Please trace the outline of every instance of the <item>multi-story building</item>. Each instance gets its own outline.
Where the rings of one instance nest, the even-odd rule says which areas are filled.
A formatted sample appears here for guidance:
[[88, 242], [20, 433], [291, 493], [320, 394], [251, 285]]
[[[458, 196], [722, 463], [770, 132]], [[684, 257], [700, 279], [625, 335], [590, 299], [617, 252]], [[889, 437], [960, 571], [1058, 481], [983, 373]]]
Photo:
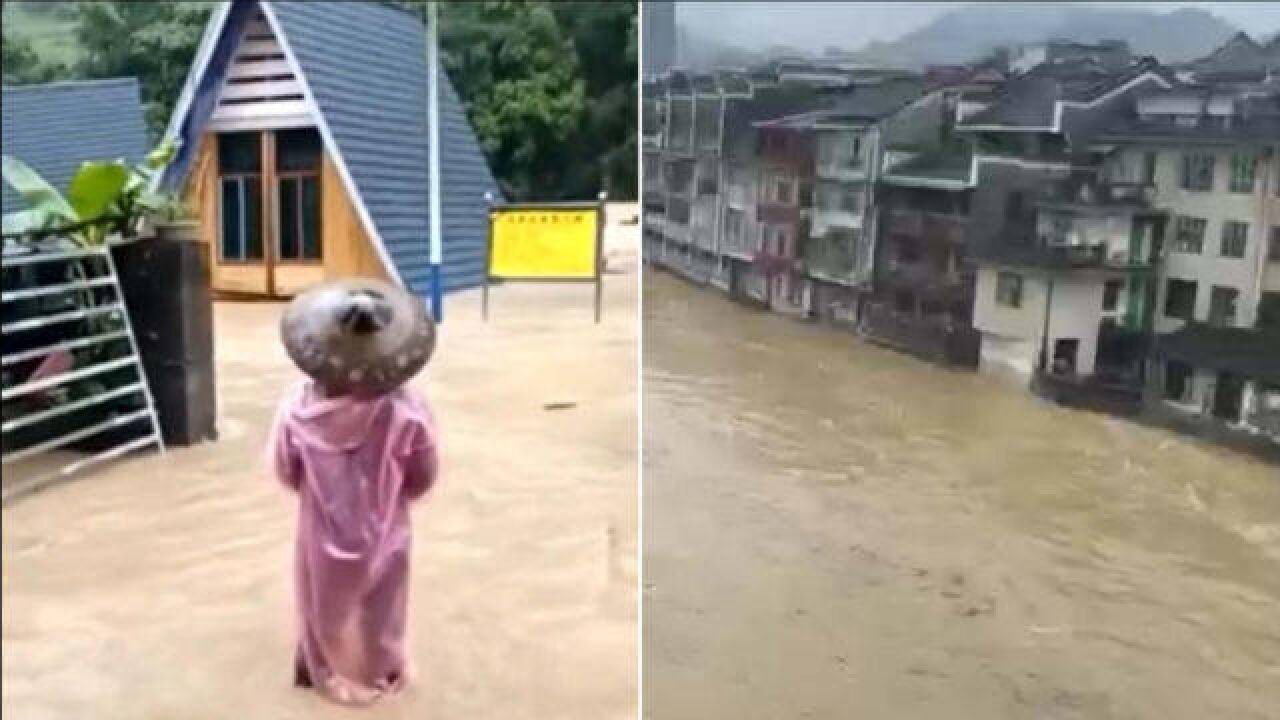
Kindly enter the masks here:
[[[977, 265], [972, 323], [981, 333], [981, 366], [1012, 370], [1029, 378], [1036, 370], [1087, 380], [1094, 377], [1098, 347], [1105, 313], [1114, 313], [1122, 300], [1111, 297], [1118, 292], [1141, 296], [1147, 285], [1131, 279], [1149, 265], [1156, 224], [1142, 211], [1143, 195], [1103, 181], [1091, 138], [1108, 123], [1131, 112], [1138, 98], [1171, 86], [1172, 82], [1156, 64], [1144, 61], [1122, 74], [1099, 74], [1092, 63], [1083, 63], [1078, 74], [1064, 63], [1042, 66], [1010, 81], [992, 105], [955, 126], [974, 143], [971, 176], [975, 188], [970, 201], [969, 249]], [[1146, 233], [1135, 252], [1126, 244], [1128, 236]]]
[[643, 71], [645, 78], [659, 77], [669, 71], [677, 63], [676, 3], [670, 0], [645, 0], [641, 5], [642, 12]]
[[1186, 86], [1139, 99], [1135, 114], [1113, 125], [1102, 140], [1117, 147], [1111, 159], [1114, 175], [1154, 185], [1153, 204], [1170, 214], [1165, 256], [1155, 298], [1154, 329], [1158, 335], [1150, 372], [1150, 408], [1194, 424], [1219, 425], [1249, 432], [1268, 434], [1280, 442], [1280, 84]]
[[977, 367], [980, 335], [971, 327], [975, 269], [966, 252], [969, 207], [973, 188], [971, 173], [972, 158], [967, 146], [950, 144], [915, 153], [888, 151], [879, 186], [879, 226], [873, 293], [860, 314], [859, 329], [865, 337], [945, 364]]

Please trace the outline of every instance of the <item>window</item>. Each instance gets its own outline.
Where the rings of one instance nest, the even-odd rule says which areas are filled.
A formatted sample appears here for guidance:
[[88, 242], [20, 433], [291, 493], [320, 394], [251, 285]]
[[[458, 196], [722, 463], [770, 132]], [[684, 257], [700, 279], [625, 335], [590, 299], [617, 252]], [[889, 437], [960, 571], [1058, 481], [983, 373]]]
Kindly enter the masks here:
[[1212, 191], [1213, 180], [1214, 156], [1209, 153], [1188, 153], [1183, 156], [1181, 179], [1181, 187], [1186, 190], [1197, 191]]
[[321, 259], [320, 220], [321, 216], [319, 183], [322, 153], [321, 139], [313, 128], [279, 131], [276, 136], [276, 158], [279, 213], [279, 259], [286, 261], [315, 261]]
[[1268, 251], [1268, 257], [1271, 263], [1280, 263], [1280, 226], [1271, 226], [1270, 233]]
[[1206, 225], [1205, 219], [1186, 216], [1179, 216], [1176, 220], [1174, 241], [1172, 251], [1199, 255], [1202, 251]]
[[222, 134], [218, 136], [219, 201], [220, 205], [219, 249], [222, 261], [259, 261], [263, 259], [261, 188], [261, 135], [255, 132]]
[[1248, 154], [1234, 154], [1231, 159], [1230, 191], [1234, 193], [1252, 193], [1254, 188], [1256, 165], [1256, 157]]
[[1233, 327], [1236, 321], [1238, 290], [1234, 288], [1219, 286], [1213, 286], [1211, 292], [1211, 298], [1209, 314], [1209, 324], [1219, 327]]
[[1245, 254], [1249, 224], [1235, 221], [1226, 221], [1223, 225], [1220, 254], [1225, 257], [1242, 258]]
[[1120, 294], [1124, 284], [1123, 280], [1107, 280], [1104, 286], [1103, 303], [1103, 311], [1113, 311], [1117, 308]]
[[1197, 289], [1197, 282], [1172, 278], [1167, 281], [1164, 314], [1168, 317], [1189, 321], [1193, 319]]
[[997, 304], [1016, 308], [1021, 307], [1023, 278], [1018, 274], [1006, 272], [1000, 272], [997, 278], [996, 293]]
[[1258, 305], [1256, 327], [1260, 329], [1268, 329], [1280, 331], [1280, 292], [1263, 292]]
[[1150, 185], [1155, 183], [1156, 166], [1157, 156], [1157, 152], [1145, 152], [1143, 158], [1143, 168], [1142, 175], [1140, 179], [1142, 183]]
[[1165, 367], [1165, 374], [1164, 393], [1166, 399], [1182, 403], [1190, 402], [1191, 398], [1193, 369], [1188, 364], [1170, 360]]
[[769, 200], [776, 203], [785, 204], [794, 204], [795, 183], [786, 175], [778, 174], [774, 176], [770, 186], [770, 193]]
[[1050, 230], [1049, 243], [1055, 245], [1063, 245], [1068, 244], [1073, 227], [1073, 223], [1071, 218], [1066, 216], [1056, 215], [1051, 217], [1050, 222]]
[[1005, 216], [1006, 220], [1016, 220], [1022, 217], [1024, 202], [1024, 193], [1021, 191], [1014, 191], [1009, 194], [1006, 199], [1005, 210]]
[[861, 191], [856, 188], [849, 188], [841, 191], [839, 198], [839, 206], [841, 211], [852, 214], [859, 214], [861, 211]]

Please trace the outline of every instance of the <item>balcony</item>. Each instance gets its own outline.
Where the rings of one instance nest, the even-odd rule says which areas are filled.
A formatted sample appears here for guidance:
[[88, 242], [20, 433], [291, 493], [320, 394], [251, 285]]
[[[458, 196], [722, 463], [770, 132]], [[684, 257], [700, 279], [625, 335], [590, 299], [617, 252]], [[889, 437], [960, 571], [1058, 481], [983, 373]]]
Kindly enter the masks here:
[[805, 243], [803, 262], [806, 272], [812, 276], [845, 284], [860, 284], [864, 279], [861, 275], [857, 250], [852, 237], [837, 235], [827, 235], [821, 238], [812, 238]]
[[793, 225], [799, 222], [801, 215], [799, 206], [787, 205], [771, 202], [761, 202], [757, 207], [757, 221], [773, 225]]
[[1064, 268], [1095, 268], [1131, 271], [1151, 269], [1154, 261], [1136, 256], [1127, 249], [1111, 250], [1104, 244], [1059, 244], [1050, 236], [1040, 236], [1039, 243], [1049, 266]]
[[1045, 185], [1041, 189], [1037, 198], [1040, 205], [1059, 209], [1081, 211], [1099, 211], [1115, 208], [1150, 208], [1155, 199], [1156, 187], [1152, 183], [1105, 182], [1088, 175], [1072, 177], [1062, 181]]
[[967, 217], [960, 215], [913, 210], [894, 209], [888, 213], [888, 233], [959, 245], [964, 242]]

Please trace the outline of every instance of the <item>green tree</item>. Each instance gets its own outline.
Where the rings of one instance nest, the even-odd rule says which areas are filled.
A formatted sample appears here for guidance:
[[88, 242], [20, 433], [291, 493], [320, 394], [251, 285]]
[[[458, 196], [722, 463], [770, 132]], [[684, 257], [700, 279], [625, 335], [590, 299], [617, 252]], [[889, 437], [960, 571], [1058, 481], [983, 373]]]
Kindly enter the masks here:
[[210, 4], [205, 2], [132, 2], [125, 0], [78, 2], [76, 32], [83, 53], [75, 73], [81, 78], [100, 78], [126, 76], [136, 76], [140, 83], [148, 128], [155, 139], [162, 134], [186, 78], [210, 11]]
[[571, 42], [562, 33], [549, 3], [488, 0], [482, 2], [446, 4], [442, 6], [440, 37], [443, 64], [465, 102], [469, 119], [507, 196], [523, 199], [541, 199], [566, 196], [567, 145], [575, 141], [585, 108], [585, 90]]
[[572, 174], [566, 179], [569, 194], [579, 197], [590, 196], [605, 186], [613, 197], [635, 199], [637, 183], [637, 34], [638, 24], [636, 4], [632, 2], [577, 2], [554, 2], [554, 11], [561, 26], [572, 40], [586, 86], [587, 104], [582, 127], [569, 151], [573, 157]]
[[0, 65], [4, 83], [16, 85], [47, 82], [65, 74], [65, 68], [56, 64], [42, 62], [29, 40], [11, 32], [6, 22], [3, 33], [3, 53]]

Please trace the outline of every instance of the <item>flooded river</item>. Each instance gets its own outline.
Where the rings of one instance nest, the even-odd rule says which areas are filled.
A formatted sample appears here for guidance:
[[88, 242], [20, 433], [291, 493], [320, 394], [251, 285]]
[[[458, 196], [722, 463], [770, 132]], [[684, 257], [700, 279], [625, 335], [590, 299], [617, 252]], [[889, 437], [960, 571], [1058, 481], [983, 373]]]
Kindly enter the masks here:
[[644, 715], [653, 718], [1280, 718], [1280, 469], [1203, 443], [1112, 418], [1049, 406], [1020, 388], [989, 377], [950, 372], [830, 331], [739, 307], [713, 292], [697, 290], [670, 276], [651, 273], [644, 278]]

